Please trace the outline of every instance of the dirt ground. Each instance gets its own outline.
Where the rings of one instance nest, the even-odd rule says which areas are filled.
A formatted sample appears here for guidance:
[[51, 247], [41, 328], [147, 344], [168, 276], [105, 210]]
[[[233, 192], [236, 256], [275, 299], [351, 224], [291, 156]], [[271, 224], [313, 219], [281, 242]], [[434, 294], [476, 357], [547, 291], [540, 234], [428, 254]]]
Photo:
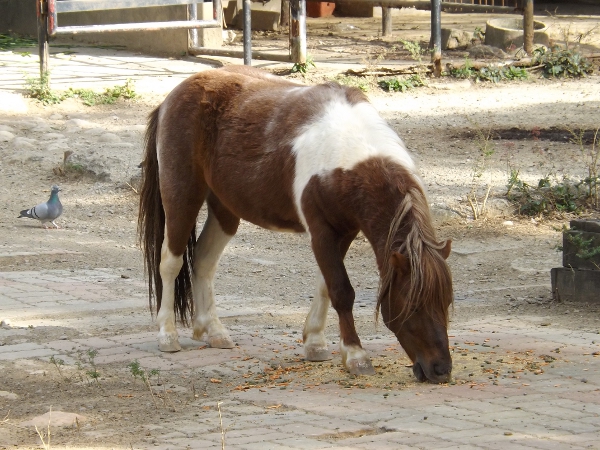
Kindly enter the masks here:
[[[600, 76], [594, 75], [577, 81], [550, 81], [533, 77], [529, 81], [491, 85], [452, 80], [430, 81], [429, 86], [400, 95], [371, 90], [368, 96], [405, 141], [417, 161], [434, 210], [439, 237], [453, 239], [453, 255], [448, 259], [453, 273], [456, 297], [451, 328], [480, 317], [499, 316], [515, 317], [533, 324], [548, 323], [570, 330], [600, 333], [600, 305], [560, 303], [551, 299], [549, 269], [560, 266], [561, 227], [572, 217], [566, 215], [550, 218], [517, 216], [505, 199], [509, 163], [519, 168], [524, 179], [534, 182], [549, 173], [582, 177], [586, 167], [578, 148], [559, 133], [542, 133], [547, 130], [596, 129], [600, 126]], [[161, 99], [144, 95], [133, 101], [120, 101], [113, 105], [86, 107], [74, 98], [49, 108], [27, 99], [28, 113], [0, 112], [0, 125], [24, 141], [0, 142], [0, 272], [105, 269], [139, 283], [122, 287], [122, 293], [140, 298], [140, 307], [133, 309], [127, 323], [86, 322], [86, 328], [34, 326], [33, 330], [3, 334], [1, 345], [21, 342], [26, 332], [29, 341], [82, 337], [100, 337], [123, 330], [129, 332], [155, 330], [144, 302], [143, 265], [136, 238], [138, 165], [141, 160], [143, 132], [147, 115]], [[245, 222], [223, 256], [216, 280], [218, 299], [225, 304], [231, 296], [251, 297], [265, 315], [242, 319], [247, 327], [269, 328], [281, 333], [287, 345], [300, 347], [301, 328], [314, 287], [315, 266], [306, 237], [266, 231]], [[142, 427], [156, 413], [130, 406], [123, 398], [143, 396], [147, 387], [125, 376], [122, 368], [103, 368], [103, 391], [121, 395], [99, 395], [93, 384], [79, 380], [75, 362], [65, 368], [67, 378], [47, 362], [36, 362], [25, 368], [16, 363], [4, 363], [0, 390], [18, 392], [27, 398], [9, 413], [14, 420], [29, 417], [37, 401], [77, 412], [100, 408], [106, 411], [107, 431], [96, 438], [111, 442], [110, 433], [120, 438], [147, 431]], [[330, 382], [362, 388], [369, 386], [412, 386], [415, 382], [408, 370], [400, 376], [394, 368], [410, 363], [398, 349], [374, 357], [381, 377], [368, 380], [349, 378], [334, 360], [309, 369], [300, 358], [288, 357], [282, 367], [276, 365], [256, 382], [256, 387], [274, 380], [295, 380], [306, 386]], [[351, 247], [347, 261], [348, 272], [358, 292], [357, 319], [359, 334], [373, 334], [372, 306], [378, 278], [370, 245], [360, 235]], [[185, 385], [158, 380], [155, 389], [166, 383], [177, 415], [181, 413], [180, 404], [218, 395], [244, 383], [223, 370], [222, 382], [208, 383], [197, 374], [189, 374]], [[18, 212], [47, 198], [51, 184], [60, 184], [64, 213], [59, 220], [60, 230], [44, 230], [33, 220], [17, 219]], [[109, 172], [102, 178], [61, 171], [65, 149], [77, 154], [96, 154]], [[482, 177], [473, 177], [480, 155], [478, 132], [491, 133], [495, 152], [484, 167]], [[490, 196], [485, 217], [475, 220], [466, 198], [473, 185], [480, 200], [490, 185]], [[474, 369], [456, 353], [456, 381], [465, 380]], [[318, 68], [310, 72], [307, 83], [331, 76], [331, 69]], [[81, 442], [77, 429], [61, 431], [63, 442]], [[335, 342], [337, 325], [330, 319], [328, 334]], [[214, 410], [214, 405], [198, 407], [195, 417]], [[44, 379], [23, 377], [23, 373], [44, 372]], [[223, 323], [235, 329], [239, 319], [228, 317]], [[270, 309], [294, 309], [293, 313], [269, 314]], [[66, 323], [76, 324], [76, 316], [64, 318]], [[29, 435], [25, 441], [34, 446], [35, 436]], [[90, 366], [85, 353], [79, 362]]]

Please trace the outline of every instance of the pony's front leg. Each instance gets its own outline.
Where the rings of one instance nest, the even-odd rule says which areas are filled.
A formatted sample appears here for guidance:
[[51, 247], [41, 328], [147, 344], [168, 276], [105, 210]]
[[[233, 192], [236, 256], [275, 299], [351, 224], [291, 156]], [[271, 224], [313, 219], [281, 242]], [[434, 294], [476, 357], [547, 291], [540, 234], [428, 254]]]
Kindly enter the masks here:
[[331, 352], [329, 352], [324, 332], [329, 304], [330, 300], [325, 282], [321, 274], [318, 281], [316, 294], [311, 304], [311, 307], [306, 319], [303, 331], [303, 337], [305, 356], [308, 361], [324, 361], [332, 358]]
[[340, 351], [342, 358], [342, 362], [350, 373], [356, 375], [371, 375], [376, 373], [366, 352], [362, 347], [356, 331], [352, 312], [355, 294], [343, 262], [344, 257], [356, 233], [351, 233], [345, 236], [341, 237], [331, 230], [321, 224], [320, 233], [312, 235], [312, 247], [323, 276], [332, 305], [338, 314], [340, 329]]
[[[194, 257], [193, 291], [195, 304], [195, 316], [193, 322], [193, 339], [201, 340], [204, 334], [207, 333], [207, 341], [210, 346], [216, 348], [231, 348], [235, 345], [226, 329], [220, 321], [217, 315], [214, 296], [214, 288], [213, 281], [219, 260], [227, 244], [233, 236], [225, 232], [221, 226], [212, 208], [209, 208], [209, 213], [202, 231], [195, 246]], [[233, 221], [236, 230], [240, 220], [230, 215], [228, 225]], [[223, 211], [217, 207], [217, 212], [223, 215]]]
[[162, 282], [162, 298], [157, 317], [157, 323], [159, 327], [158, 339], [159, 345], [159, 349], [164, 352], [176, 352], [182, 350], [178, 340], [178, 335], [175, 324], [174, 300], [175, 281], [183, 265], [183, 259], [182, 255], [176, 256], [169, 250], [165, 232], [165, 238], [162, 245], [161, 252], [161, 260], [159, 268]]

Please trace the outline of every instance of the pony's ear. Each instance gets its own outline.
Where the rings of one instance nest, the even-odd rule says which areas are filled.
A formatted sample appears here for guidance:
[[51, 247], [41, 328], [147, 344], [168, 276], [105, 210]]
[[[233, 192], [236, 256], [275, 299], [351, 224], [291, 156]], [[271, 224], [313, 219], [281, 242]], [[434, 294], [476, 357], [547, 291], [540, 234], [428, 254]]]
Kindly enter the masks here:
[[448, 239], [445, 244], [444, 248], [442, 248], [440, 252], [443, 258], [446, 260], [449, 256], [451, 252], [451, 243], [452, 243], [451, 239]]
[[410, 269], [408, 260], [405, 256], [398, 252], [393, 252], [390, 256], [389, 262], [400, 274], [404, 274], [409, 273]]

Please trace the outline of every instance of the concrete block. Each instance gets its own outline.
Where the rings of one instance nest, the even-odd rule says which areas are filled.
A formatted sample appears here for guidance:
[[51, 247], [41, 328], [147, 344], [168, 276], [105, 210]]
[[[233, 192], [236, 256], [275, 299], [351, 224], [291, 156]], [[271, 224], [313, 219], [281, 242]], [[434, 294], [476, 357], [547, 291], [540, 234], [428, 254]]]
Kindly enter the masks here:
[[[211, 48], [218, 48], [222, 47], [223, 39], [222, 27], [220, 28], [203, 28], [197, 30], [198, 36], [198, 44], [200, 47]], [[198, 19], [209, 20], [213, 19], [213, 7], [212, 2], [206, 2], [197, 4], [197, 9]]]
[[570, 221], [570, 225], [571, 229], [593, 233], [600, 233], [600, 220], [598, 219], [595, 220], [591, 219], [576, 219]]
[[551, 271], [551, 276], [552, 292], [555, 299], [561, 301], [569, 301], [584, 302], [600, 304], [600, 270], [585, 270], [566, 268], [553, 268]]

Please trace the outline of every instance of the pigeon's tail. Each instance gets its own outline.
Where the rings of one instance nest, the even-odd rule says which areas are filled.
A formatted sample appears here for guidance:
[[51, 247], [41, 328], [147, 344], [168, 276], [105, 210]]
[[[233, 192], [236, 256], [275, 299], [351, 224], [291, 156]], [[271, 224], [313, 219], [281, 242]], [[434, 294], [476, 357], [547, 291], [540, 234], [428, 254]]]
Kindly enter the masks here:
[[[159, 312], [162, 296], [162, 281], [159, 270], [161, 255], [161, 249], [164, 238], [165, 217], [159, 185], [159, 176], [156, 139], [159, 122], [159, 106], [149, 115], [145, 138], [145, 156], [142, 164], [142, 185], [140, 199], [138, 221], [138, 239], [144, 255], [145, 268], [148, 275], [149, 299], [151, 311], [153, 308], [153, 300], [156, 299], [156, 311]], [[191, 286], [193, 251], [196, 240], [195, 226], [190, 235], [186, 251], [183, 256], [183, 266], [175, 282], [175, 314], [180, 321], [186, 324], [193, 315], [193, 306]]]
[[28, 209], [30, 210], [22, 210], [19, 215], [18, 218], [33, 218], [33, 219], [37, 218], [33, 213], [33, 209]]

